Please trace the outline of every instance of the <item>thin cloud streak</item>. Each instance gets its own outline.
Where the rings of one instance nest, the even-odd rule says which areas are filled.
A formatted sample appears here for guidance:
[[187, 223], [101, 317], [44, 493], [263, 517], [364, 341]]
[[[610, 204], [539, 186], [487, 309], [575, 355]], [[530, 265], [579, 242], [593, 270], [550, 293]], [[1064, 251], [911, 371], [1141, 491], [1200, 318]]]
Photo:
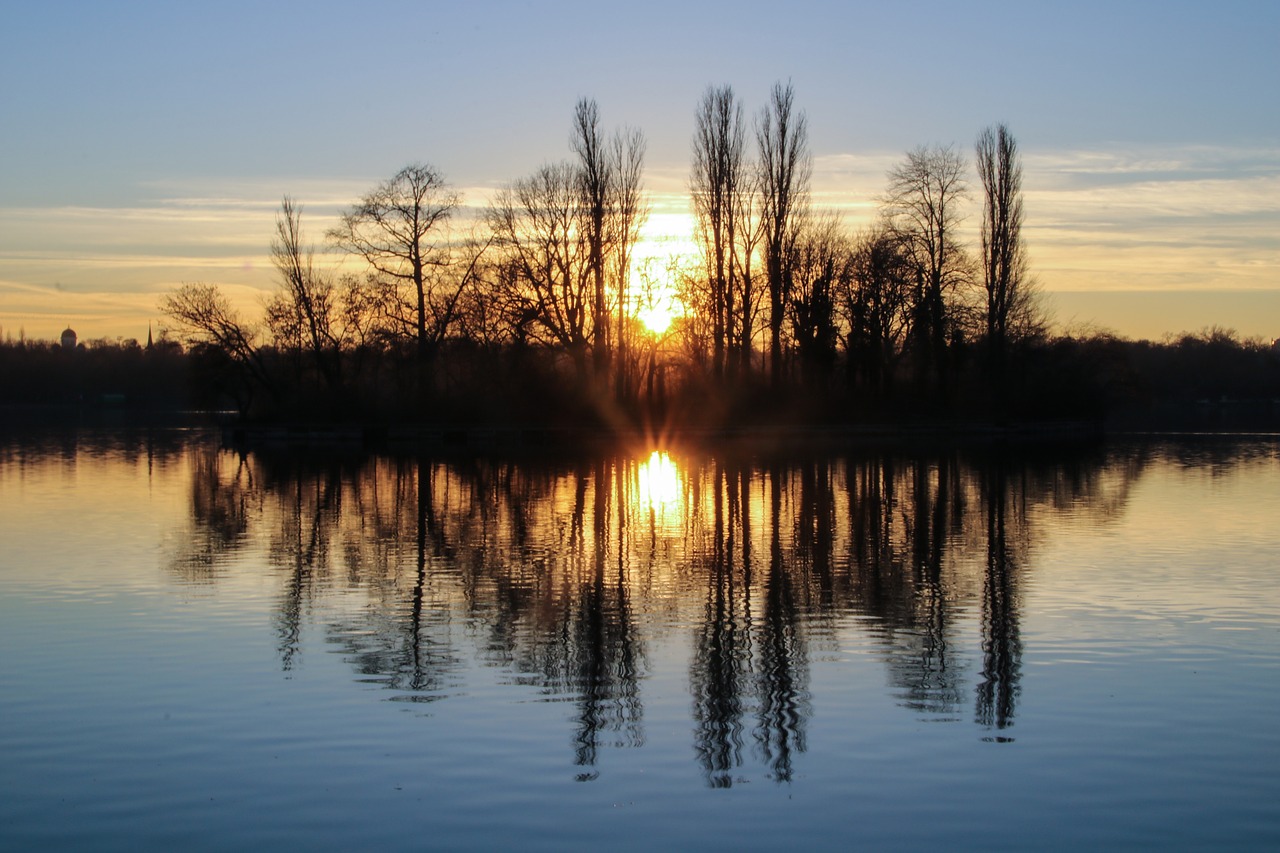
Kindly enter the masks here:
[[[1171, 290], [1280, 290], [1280, 152], [1262, 147], [1153, 145], [1071, 150], [1024, 150], [1028, 246], [1035, 274], [1045, 291]], [[31, 333], [51, 336], [69, 310], [65, 300], [98, 294], [118, 310], [136, 311], [144, 298], [152, 315], [156, 296], [185, 281], [206, 280], [249, 296], [276, 286], [268, 252], [281, 196], [289, 193], [303, 208], [304, 228], [322, 264], [339, 265], [341, 259], [325, 251], [323, 236], [342, 211], [378, 180], [330, 179], [149, 182], [140, 192], [147, 197], [127, 206], [0, 207], [0, 323], [9, 329], [18, 313], [35, 323], [39, 317], [38, 294], [63, 294], [48, 309], [48, 327]], [[874, 222], [887, 171], [902, 161], [903, 151], [824, 154], [814, 162], [814, 204], [841, 211], [852, 229]], [[654, 164], [645, 177], [654, 216], [687, 214], [687, 166]], [[477, 220], [502, 183], [458, 188], [464, 199], [457, 230]], [[976, 197], [970, 197], [964, 229], [969, 242], [976, 242], [979, 213]], [[1123, 329], [1127, 318], [1099, 318]]]

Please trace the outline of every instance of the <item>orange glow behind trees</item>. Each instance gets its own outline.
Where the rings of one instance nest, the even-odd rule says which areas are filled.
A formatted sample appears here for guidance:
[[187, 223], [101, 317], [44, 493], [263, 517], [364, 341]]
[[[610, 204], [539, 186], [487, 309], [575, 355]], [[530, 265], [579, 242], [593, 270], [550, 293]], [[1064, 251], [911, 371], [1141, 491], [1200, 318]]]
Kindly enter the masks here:
[[[1017, 210], [1016, 262], [1015, 332], [991, 321], [993, 284], [984, 285], [966, 229], [968, 164], [956, 147], [917, 147], [886, 173], [876, 224], [858, 234], [812, 195], [806, 118], [790, 85], [777, 84], [748, 134], [742, 105], [730, 87], [708, 89], [694, 114], [688, 212], [654, 212], [644, 182], [645, 136], [625, 125], [606, 133], [594, 100], [577, 102], [566, 160], [549, 163], [498, 191], [466, 237], [440, 230], [459, 208], [459, 196], [435, 170], [411, 166], [364, 198], [329, 235], [349, 256], [338, 284], [315, 288], [297, 209], [287, 198], [275, 247], [283, 292], [295, 302], [293, 331], [258, 344], [215, 287], [188, 285], [164, 301], [162, 308], [205, 353], [227, 350], [208, 367], [226, 374], [218, 382], [255, 401], [257, 386], [277, 405], [271, 416], [399, 419], [454, 422], [543, 423], [607, 430], [790, 424], [989, 413], [995, 400], [1015, 401], [1018, 417], [1088, 417], [1103, 408], [1109, 382], [1125, 383], [1120, 366], [1098, 366], [1071, 339], [1051, 341], [1027, 281], [1020, 203], [1021, 164], [1010, 153], [1006, 183]], [[999, 363], [974, 357], [998, 329], [1009, 354]], [[342, 334], [320, 335], [320, 314], [331, 321]], [[1016, 153], [1014, 138], [1000, 125], [1000, 144]], [[978, 172], [988, 184], [992, 165], [984, 161]], [[324, 296], [324, 312], [315, 311], [314, 295]]]

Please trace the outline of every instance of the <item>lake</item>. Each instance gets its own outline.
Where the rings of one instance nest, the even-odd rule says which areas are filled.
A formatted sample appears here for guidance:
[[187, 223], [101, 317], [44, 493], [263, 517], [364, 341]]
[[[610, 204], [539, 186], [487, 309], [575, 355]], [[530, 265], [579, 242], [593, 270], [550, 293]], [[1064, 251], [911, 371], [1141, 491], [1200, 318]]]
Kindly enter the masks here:
[[14, 435], [0, 442], [0, 842], [3, 850], [564, 849], [1280, 849], [1280, 443], [1275, 439], [1164, 438], [1073, 447], [867, 449], [792, 455], [650, 449], [572, 459], [233, 451], [200, 430]]

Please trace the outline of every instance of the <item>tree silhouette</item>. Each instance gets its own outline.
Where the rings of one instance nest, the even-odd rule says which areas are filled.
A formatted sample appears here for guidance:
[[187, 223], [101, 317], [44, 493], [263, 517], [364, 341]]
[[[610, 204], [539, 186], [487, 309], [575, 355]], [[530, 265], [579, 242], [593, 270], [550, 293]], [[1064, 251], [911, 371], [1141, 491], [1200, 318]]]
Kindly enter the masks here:
[[582, 220], [587, 248], [587, 266], [591, 281], [591, 341], [595, 374], [598, 380], [608, 372], [610, 358], [610, 324], [608, 320], [605, 277], [605, 225], [606, 209], [616, 176], [607, 155], [606, 145], [600, 125], [597, 105], [594, 100], [582, 98], [575, 108], [572, 148], [577, 158], [577, 178], [585, 215]]
[[610, 209], [610, 231], [614, 237], [613, 265], [612, 274], [616, 295], [614, 344], [616, 349], [616, 393], [620, 401], [625, 401], [634, 390], [633, 376], [635, 372], [632, 333], [635, 326], [631, 287], [631, 270], [635, 247], [640, 238], [640, 230], [649, 217], [650, 207], [643, 185], [643, 169], [647, 144], [644, 134], [637, 128], [621, 128], [613, 137], [611, 149], [615, 175], [613, 199]]
[[889, 397], [897, 363], [910, 328], [912, 291], [915, 283], [914, 269], [903, 238], [892, 228], [880, 224], [860, 236], [854, 247], [847, 287], [842, 292], [842, 308], [848, 331], [846, 350], [850, 380], [865, 383], [873, 398]]
[[1023, 337], [1039, 331], [1042, 324], [1036, 308], [1022, 237], [1022, 167], [1017, 144], [1003, 123], [982, 131], [976, 144], [976, 165], [983, 192], [983, 215], [981, 229], [981, 251], [985, 300], [985, 333], [991, 379], [995, 392], [1002, 401], [1007, 391], [1006, 371], [1010, 345]]
[[[608, 142], [600, 128], [596, 103], [585, 98], [577, 104], [572, 145], [576, 160], [547, 165], [500, 191], [488, 209], [486, 219], [500, 254], [488, 273], [514, 339], [521, 343], [531, 340], [561, 348], [574, 363], [578, 380], [595, 395], [604, 389], [612, 361], [611, 335], [625, 353], [628, 284], [631, 254], [648, 211], [641, 183], [645, 143], [641, 132], [622, 129]], [[620, 375], [627, 365], [619, 364]]]
[[758, 167], [762, 208], [763, 240], [769, 295], [769, 315], [770, 376], [774, 388], [781, 386], [783, 378], [783, 324], [792, 286], [793, 254], [801, 223], [808, 210], [812, 163], [808, 143], [807, 119], [803, 113], [795, 110], [793, 86], [776, 83], [772, 91], [769, 103], [761, 112], [757, 123], [756, 134], [759, 156]]
[[939, 390], [946, 390], [947, 348], [952, 327], [949, 321], [949, 299], [968, 279], [968, 263], [957, 234], [961, 219], [960, 204], [967, 192], [964, 176], [965, 166], [963, 159], [952, 147], [918, 147], [908, 152], [905, 161], [888, 172], [889, 184], [884, 202], [891, 222], [903, 238], [914, 263], [917, 281], [913, 307], [913, 343], [921, 357], [921, 368], [935, 371]]
[[[730, 86], [707, 89], [696, 111], [692, 166], [689, 187], [707, 282], [708, 303], [704, 309], [710, 314], [712, 329], [712, 374], [717, 380], [725, 377], [727, 364], [750, 370], [752, 296], [749, 278], [750, 233], [753, 187], [745, 158], [745, 126], [742, 107]], [[746, 358], [731, 358], [745, 348]]]
[[801, 377], [808, 397], [822, 399], [829, 391], [828, 383], [834, 370], [840, 333], [837, 310], [838, 294], [847, 290], [852, 271], [850, 247], [838, 217], [834, 213], [809, 217], [800, 231], [793, 250], [790, 296], [787, 307], [801, 369]]
[[337, 329], [339, 314], [337, 292], [330, 278], [314, 268], [312, 248], [304, 247], [300, 207], [287, 195], [283, 198], [276, 222], [276, 235], [271, 244], [271, 255], [282, 285], [267, 305], [267, 323], [278, 343], [284, 343], [310, 352], [312, 362], [323, 377], [326, 385], [332, 387], [339, 379], [341, 342]]
[[264, 389], [275, 396], [276, 388], [258, 345], [258, 331], [255, 326], [243, 319], [216, 285], [190, 282], [181, 286], [161, 299], [160, 310], [178, 325], [179, 333], [185, 343], [196, 350], [197, 356], [207, 369], [205, 381], [215, 383], [235, 399], [241, 414], [247, 414], [259, 389]]
[[[913, 421], [987, 423], [1019, 429], [1027, 421], [1072, 420], [1090, 430], [1121, 409], [1128, 426], [1274, 426], [1280, 359], [1260, 341], [1178, 339], [1159, 344], [1125, 341], [1108, 334], [1048, 336], [1023, 242], [1022, 164], [1017, 143], [1003, 123], [984, 129], [974, 145], [983, 212], [972, 264], [960, 230], [967, 191], [964, 158], [951, 146], [918, 146], [888, 173], [878, 222], [855, 237], [811, 198], [812, 164], [806, 116], [796, 105], [792, 84], [778, 82], [753, 124], [754, 155], [748, 155], [743, 105], [730, 85], [708, 87], [695, 108], [688, 185], [697, 247], [695, 256], [650, 257], [636, 248], [650, 207], [643, 183], [646, 137], [631, 127], [606, 134], [595, 99], [576, 101], [566, 159], [509, 184], [495, 196], [468, 236], [449, 232], [462, 200], [431, 165], [410, 164], [349, 207], [328, 239], [365, 262], [359, 272], [327, 276], [304, 242], [300, 206], [285, 195], [270, 246], [280, 288], [266, 301], [266, 338], [215, 285], [187, 284], [165, 297], [160, 308], [182, 333], [192, 399], [213, 409], [233, 403], [246, 417], [292, 421], [363, 419], [380, 436], [391, 422], [469, 427], [587, 428], [615, 437], [631, 431]], [[21, 368], [0, 379], [0, 393], [30, 399], [57, 394], [65, 406], [97, 388], [86, 359], [56, 361], [52, 349], [42, 366], [67, 381], [42, 383]], [[643, 336], [642, 311], [672, 293], [681, 304], [669, 331]], [[33, 368], [46, 348], [21, 342], [3, 352], [7, 364]], [[1200, 410], [1197, 401], [1250, 398], [1249, 408]], [[97, 396], [118, 400], [121, 389], [112, 386]], [[982, 344], [986, 359], [968, 358]]]
[[468, 279], [445, 280], [439, 273], [452, 262], [444, 227], [460, 203], [460, 196], [449, 187], [440, 172], [428, 164], [410, 164], [373, 189], [342, 215], [340, 224], [328, 232], [329, 239], [338, 247], [362, 258], [384, 283], [396, 289], [402, 286], [409, 288], [408, 298], [389, 302], [393, 318], [405, 327], [413, 329], [420, 360], [426, 360], [433, 346], [443, 340], [456, 316], [459, 296]]
[[494, 285], [504, 293], [503, 301], [517, 340], [532, 338], [561, 346], [571, 356], [580, 379], [587, 379], [587, 353], [592, 340], [590, 247], [587, 242], [588, 224], [582, 220], [578, 173], [569, 163], [543, 166], [530, 177], [518, 180], [497, 195], [487, 215], [502, 256], [494, 270]]

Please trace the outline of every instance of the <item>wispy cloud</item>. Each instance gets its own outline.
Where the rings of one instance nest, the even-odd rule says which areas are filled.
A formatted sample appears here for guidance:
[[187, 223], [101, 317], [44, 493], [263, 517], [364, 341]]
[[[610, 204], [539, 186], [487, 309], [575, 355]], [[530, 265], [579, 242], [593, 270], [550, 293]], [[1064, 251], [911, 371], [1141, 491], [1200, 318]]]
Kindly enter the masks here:
[[1044, 286], [1056, 290], [1264, 290], [1280, 287], [1280, 153], [1269, 149], [1196, 146], [1149, 146], [1098, 150], [1034, 152], [1025, 156], [1027, 242]]
[[[1024, 150], [1027, 240], [1036, 276], [1048, 291], [1280, 289], [1280, 152], [1267, 146], [1116, 146], [1074, 150]], [[209, 280], [248, 298], [275, 285], [268, 251], [281, 196], [288, 193], [303, 206], [307, 238], [322, 249], [325, 230], [335, 224], [341, 211], [378, 182], [379, 178], [195, 180], [150, 183], [140, 188], [136, 202], [124, 206], [0, 207], [0, 324], [12, 329], [14, 316], [37, 317], [44, 299], [49, 316], [80, 315], [75, 305], [102, 306], [87, 312], [107, 317], [117, 310], [153, 313], [156, 295], [184, 281]], [[814, 160], [814, 203], [842, 211], [854, 229], [874, 220], [888, 171], [903, 160], [901, 151], [826, 154]], [[688, 213], [686, 167], [654, 166], [645, 176], [654, 215], [677, 218]], [[462, 219], [477, 217], [497, 191], [496, 185], [459, 187], [467, 208]], [[963, 233], [975, 242], [979, 218], [974, 186]]]

